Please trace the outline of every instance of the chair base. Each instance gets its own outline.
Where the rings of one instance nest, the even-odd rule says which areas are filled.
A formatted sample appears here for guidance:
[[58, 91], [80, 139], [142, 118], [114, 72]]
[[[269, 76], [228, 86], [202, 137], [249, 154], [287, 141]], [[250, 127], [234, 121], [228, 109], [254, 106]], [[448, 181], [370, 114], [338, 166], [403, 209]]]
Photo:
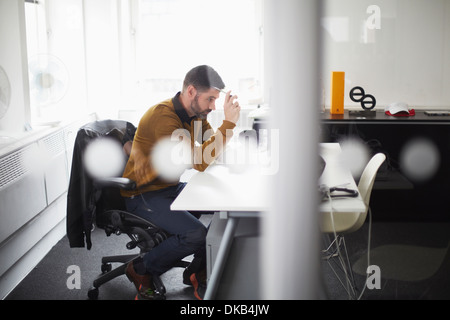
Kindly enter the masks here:
[[349, 299], [354, 300], [358, 299], [358, 290], [349, 258], [345, 242], [345, 238], [341, 235], [337, 235], [337, 237], [333, 239], [328, 238], [328, 244], [326, 249], [322, 250], [322, 260], [327, 262], [328, 265], [348, 295]]
[[[99, 295], [99, 288], [104, 284], [116, 278], [117, 277], [125, 274], [127, 266], [130, 262], [140, 257], [140, 254], [130, 254], [132, 255], [109, 256], [102, 258], [102, 263], [101, 268], [102, 274], [98, 278], [93, 281], [93, 286], [89, 289], [88, 294], [88, 298], [92, 300], [97, 300]], [[166, 289], [160, 277], [158, 276], [153, 276], [153, 282], [155, 286], [156, 291], [160, 297], [161, 301], [165, 299]], [[186, 268], [190, 263], [184, 260], [181, 260], [174, 265], [174, 267]], [[113, 269], [111, 263], [121, 263], [121, 265]]]

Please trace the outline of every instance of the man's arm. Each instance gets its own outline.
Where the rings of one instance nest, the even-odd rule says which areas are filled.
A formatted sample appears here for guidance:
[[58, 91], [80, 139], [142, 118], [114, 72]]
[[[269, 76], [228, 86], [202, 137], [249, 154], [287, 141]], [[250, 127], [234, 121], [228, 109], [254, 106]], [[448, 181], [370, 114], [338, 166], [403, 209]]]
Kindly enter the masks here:
[[[231, 96], [230, 92], [228, 92], [225, 98], [224, 107], [224, 113], [225, 119], [217, 131], [208, 138], [209, 134], [213, 129], [205, 120], [202, 129], [202, 137], [206, 139], [201, 146], [197, 147], [193, 146], [193, 155], [194, 153], [193, 168], [199, 171], [204, 171], [223, 151], [225, 145], [231, 138], [233, 134], [233, 129], [235, 128], [240, 115], [240, 107], [237, 101], [237, 96]], [[201, 159], [199, 159], [199, 155], [201, 155]]]

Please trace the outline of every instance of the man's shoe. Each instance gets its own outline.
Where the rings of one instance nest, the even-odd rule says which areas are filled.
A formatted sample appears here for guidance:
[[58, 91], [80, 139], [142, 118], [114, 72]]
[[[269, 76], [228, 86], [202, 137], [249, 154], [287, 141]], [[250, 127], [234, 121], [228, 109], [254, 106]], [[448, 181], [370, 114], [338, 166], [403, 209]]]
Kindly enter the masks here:
[[191, 279], [190, 279], [193, 273], [197, 274], [196, 275], [197, 282], [201, 283], [202, 285], [206, 286], [207, 280], [207, 276], [206, 269], [204, 269], [196, 273], [191, 271], [191, 273], [187, 267], [183, 273], [183, 282], [185, 285], [189, 285], [191, 286], [193, 285]]
[[135, 300], [163, 300], [166, 298], [162, 295], [161, 295], [158, 293], [153, 289], [149, 287], [147, 287], [147, 288], [142, 285], [141, 285], [135, 298]]
[[160, 300], [164, 297], [156, 291], [153, 284], [152, 278], [150, 274], [141, 275], [136, 272], [133, 265], [133, 262], [130, 262], [127, 266], [125, 273], [130, 282], [133, 282], [138, 292], [134, 300]]
[[184, 284], [193, 286], [194, 290], [194, 294], [197, 299], [199, 300], [203, 300], [204, 295], [206, 291], [207, 280], [207, 276], [206, 269], [204, 269], [199, 272], [194, 273], [190, 273], [186, 272], [187, 270], [183, 273], [183, 282]]
[[199, 300], [203, 300], [204, 295], [206, 291], [206, 272], [204, 275], [200, 272], [201, 273], [195, 273], [191, 274], [190, 279], [190, 281], [194, 289], [194, 296]]
[[138, 292], [141, 286], [148, 288], [151, 287], [152, 280], [150, 275], [148, 274], [143, 275], [136, 273], [136, 272], [133, 265], [133, 261], [131, 261], [127, 266], [125, 273], [130, 282], [133, 282]]

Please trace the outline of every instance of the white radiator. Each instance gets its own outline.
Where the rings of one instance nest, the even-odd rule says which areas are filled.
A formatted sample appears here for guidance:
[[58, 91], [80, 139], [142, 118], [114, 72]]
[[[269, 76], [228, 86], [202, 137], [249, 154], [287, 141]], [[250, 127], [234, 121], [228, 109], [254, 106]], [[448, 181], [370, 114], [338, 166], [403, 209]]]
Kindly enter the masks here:
[[33, 166], [33, 160], [40, 158], [38, 143], [35, 142], [12, 153], [4, 156], [0, 160], [0, 243], [10, 236], [27, 222], [35, 216], [47, 206], [44, 176], [44, 172], [40, 166]]
[[65, 224], [67, 192], [74, 142], [79, 127], [88, 122], [95, 120], [95, 116], [91, 115], [86, 118], [59, 129], [54, 128], [34, 140], [27, 139], [27, 143], [6, 154], [0, 156], [0, 299], [4, 298], [36, 265], [47, 253], [65, 234]]

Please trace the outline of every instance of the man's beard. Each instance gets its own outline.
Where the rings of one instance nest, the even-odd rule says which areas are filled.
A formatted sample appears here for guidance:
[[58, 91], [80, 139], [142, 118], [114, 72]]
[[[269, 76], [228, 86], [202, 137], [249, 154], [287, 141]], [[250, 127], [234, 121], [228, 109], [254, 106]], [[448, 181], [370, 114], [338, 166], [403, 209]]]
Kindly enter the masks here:
[[192, 102], [190, 107], [192, 112], [199, 118], [202, 119], [206, 119], [207, 117], [207, 116], [211, 110], [207, 109], [209, 110], [202, 112], [200, 112], [200, 107], [198, 101], [198, 94]]

